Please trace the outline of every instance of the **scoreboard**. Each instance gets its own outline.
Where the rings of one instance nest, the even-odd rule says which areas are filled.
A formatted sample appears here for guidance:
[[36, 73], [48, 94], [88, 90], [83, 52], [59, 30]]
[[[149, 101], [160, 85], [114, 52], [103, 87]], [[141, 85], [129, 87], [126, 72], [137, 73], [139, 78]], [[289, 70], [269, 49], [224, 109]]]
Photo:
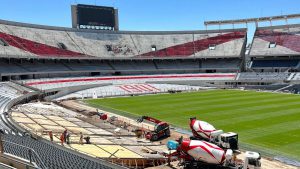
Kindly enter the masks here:
[[77, 5], [77, 12], [78, 24], [80, 25], [84, 25], [103, 26], [107, 26], [114, 27], [115, 23], [114, 12], [114, 8], [110, 7], [95, 6], [85, 5]]
[[74, 28], [89, 29], [95, 29], [114, 30], [118, 30], [118, 11], [112, 7], [99, 6], [87, 5], [79, 4], [77, 5], [73, 5], [72, 8], [72, 27]]

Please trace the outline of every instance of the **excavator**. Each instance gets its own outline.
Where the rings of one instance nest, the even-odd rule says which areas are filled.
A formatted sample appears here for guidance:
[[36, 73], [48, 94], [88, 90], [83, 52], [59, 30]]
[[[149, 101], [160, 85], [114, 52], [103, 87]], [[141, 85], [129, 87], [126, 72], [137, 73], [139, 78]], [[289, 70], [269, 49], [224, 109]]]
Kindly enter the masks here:
[[170, 135], [170, 128], [168, 123], [164, 122], [154, 118], [147, 116], [142, 116], [141, 118], [137, 119], [137, 122], [140, 123], [146, 120], [150, 122], [155, 123], [154, 131], [150, 131], [146, 133], [145, 137], [150, 140], [152, 141], [156, 141], [164, 137], [169, 137]]

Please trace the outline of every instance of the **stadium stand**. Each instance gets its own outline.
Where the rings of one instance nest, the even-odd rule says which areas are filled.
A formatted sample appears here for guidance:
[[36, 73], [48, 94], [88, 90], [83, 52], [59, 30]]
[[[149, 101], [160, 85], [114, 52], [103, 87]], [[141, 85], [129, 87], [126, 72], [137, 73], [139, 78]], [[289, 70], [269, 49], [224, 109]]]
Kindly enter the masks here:
[[[39, 168], [59, 169], [76, 168], [80, 169], [85, 167], [97, 169], [101, 168], [105, 169], [114, 168], [123, 168], [116, 165], [111, 164], [98, 159], [99, 160], [92, 159], [86, 156], [81, 155], [75, 152], [61, 148], [45, 141], [39, 140], [34, 139], [20, 133], [24, 131], [18, 131], [18, 128], [14, 127], [11, 127], [11, 122], [7, 121], [4, 112], [6, 112], [6, 106], [13, 100], [20, 97], [29, 92], [31, 92], [31, 90], [24, 87], [11, 82], [8, 83], [0, 83], [0, 98], [1, 130], [3, 136], [4, 142], [4, 151], [17, 157], [28, 159], [32, 158], [32, 160], [38, 164]], [[27, 150], [30, 149], [37, 153], [41, 160], [36, 158], [38, 157], [33, 155], [31, 157]], [[46, 167], [42, 166], [45, 164]]]
[[119, 71], [126, 70], [135, 70], [135, 67], [133, 62], [119, 61], [111, 61], [110, 64], [114, 69]]
[[294, 67], [294, 68], [298, 65], [299, 61], [300, 60], [254, 60], [252, 64], [252, 68], [264, 68], [268, 67], [275, 68], [282, 68], [280, 67], [285, 68]]
[[114, 76], [96, 77], [92, 77], [86, 78], [88, 77], [72, 78], [59, 78], [53, 79], [55, 78], [47, 79], [31, 80], [21, 81], [23, 84], [34, 87], [39, 89], [46, 90], [56, 88], [68, 87], [73, 86], [79, 85], [100, 84], [105, 83], [122, 84], [145, 83], [145, 82], [154, 81], [165, 80], [163, 81], [173, 80], [182, 81], [191, 80], [214, 81], [231, 81], [235, 80], [237, 73], [219, 73], [209, 74], [201, 73], [199, 74], [179, 74], [157, 75], [150, 75], [128, 76]]
[[232, 59], [185, 59], [163, 60], [91, 60], [37, 60], [29, 59], [31, 60], [23, 59], [0, 59], [0, 73], [2, 77], [2, 81], [12, 80], [31, 79], [45, 78], [58, 77], [81, 76], [117, 75], [129, 75], [152, 74], [179, 73], [200, 73], [240, 72], [242, 65], [241, 59], [234, 58]]
[[152, 71], [153, 73], [153, 70], [157, 70], [157, 68], [155, 62], [156, 61], [144, 60], [135, 60], [133, 64], [136, 70], [144, 70], [147, 75], [147, 71]]
[[[238, 85], [243, 86], [247, 89], [284, 90], [294, 91], [300, 89], [299, 85], [284, 84], [288, 81], [295, 82], [300, 81], [300, 73], [290, 73], [300, 71], [300, 33], [300, 25], [277, 26], [258, 28], [255, 33], [249, 55], [245, 55], [247, 39], [247, 29], [210, 30], [196, 31], [113, 31], [85, 30], [37, 25], [0, 20], [0, 81], [18, 80], [23, 84], [18, 86], [16, 82], [0, 83], [0, 129], [5, 131], [4, 138], [7, 142], [4, 146], [6, 152], [26, 159], [30, 159], [24, 149], [16, 148], [13, 144], [22, 145], [35, 151], [42, 158], [33, 157], [39, 166], [46, 166], [51, 169], [78, 168], [104, 169], [120, 167], [98, 159], [94, 159], [70, 150], [54, 145], [43, 139], [37, 140], [23, 135], [23, 131], [5, 118], [9, 106], [17, 99], [33, 91], [21, 86], [23, 85], [42, 90], [43, 94], [55, 93], [58, 88], [62, 90], [77, 86], [98, 85], [97, 88], [86, 88], [59, 99], [74, 97], [113, 96], [164, 92], [168, 90], [178, 89], [183, 90], [199, 90], [201, 85]], [[246, 58], [249, 59], [249, 68], [252, 72], [243, 72]], [[180, 83], [186, 83], [186, 87], [179, 86]], [[263, 87], [256, 84], [269, 83]], [[196, 87], [190, 85], [193, 83], [200, 86]], [[154, 84], [157, 80], [162, 84]], [[253, 81], [253, 86], [247, 85]], [[100, 84], [107, 84], [99, 88]], [[34, 112], [33, 108], [27, 111]], [[56, 115], [62, 112], [55, 111]], [[43, 113], [48, 113], [42, 109]]]
[[126, 84], [122, 85], [113, 85], [102, 87], [93, 88], [72, 93], [68, 95], [61, 97], [55, 100], [64, 100], [70, 98], [85, 98], [102, 97], [115, 96], [136, 95], [147, 94], [166, 93], [171, 90], [174, 91], [186, 91], [197, 90], [200, 88], [196, 86], [179, 85], [161, 84]]
[[[149, 56], [164, 57], [184, 56], [188, 56], [192, 55], [199, 56], [216, 57], [221, 56], [234, 56], [234, 55], [238, 56], [240, 51], [235, 50], [238, 49], [238, 43], [242, 48], [243, 42], [243, 38], [245, 38], [245, 33], [241, 31], [234, 31], [234, 32], [215, 34], [210, 35], [210, 34], [203, 35], [199, 34], [195, 34], [194, 37], [196, 40], [189, 42], [159, 49], [157, 50], [155, 47], [155, 51], [153, 51], [146, 53], [142, 54], [142, 56], [149, 57]], [[237, 42], [231, 44], [232, 41], [237, 41], [235, 40], [239, 40], [239, 43]], [[233, 50], [227, 50], [224, 48], [228, 47]], [[210, 45], [214, 45], [214, 48], [210, 48]]]
[[285, 80], [289, 77], [290, 73], [283, 73], [269, 72], [257, 73], [253, 72], [249, 72], [247, 73], [240, 73], [237, 80], [240, 81], [259, 81], [263, 82], [274, 81], [274, 82], [279, 81], [277, 82], [281, 81], [281, 82]]
[[0, 58], [0, 72], [3, 73], [12, 73], [25, 72], [28, 70], [24, 69], [21, 67], [12, 63], [10, 64], [5, 60], [1, 60]]
[[23, 60], [21, 63], [15, 63], [15, 64], [24, 69], [28, 71], [29, 72], [41, 72], [58, 71], [69, 71], [71, 70], [60, 62], [52, 61], [50, 60], [46, 62], [48, 63], [43, 63], [39, 61], [30, 62], [30, 61]]
[[291, 74], [288, 79], [290, 81], [300, 81], [300, 73], [291, 73]]
[[239, 71], [242, 63], [242, 61], [238, 59], [225, 59], [227, 60], [221, 59], [212, 60], [206, 59], [208, 60], [202, 60], [201, 67], [202, 69], [207, 70], [218, 70], [224, 72], [235, 72]]
[[251, 56], [290, 56], [299, 55], [300, 53], [300, 46], [299, 41], [300, 37], [299, 33], [300, 29], [300, 25], [286, 25], [284, 26], [262, 27], [256, 30], [253, 42], [250, 53]]
[[78, 71], [85, 71], [89, 70], [93, 71], [102, 70], [111, 70], [115, 69], [111, 67], [108, 63], [109, 62], [103, 61], [98, 61], [80, 60], [62, 60], [61, 63], [66, 66], [65, 67], [69, 68], [69, 70]]
[[[91, 160], [85, 157], [75, 154], [70, 151], [63, 150], [63, 149], [48, 143], [44, 142], [40, 140], [36, 140], [29, 137], [10, 134], [4, 134], [4, 140], [6, 140], [16, 144], [26, 146], [36, 151], [47, 168], [52, 169], [67, 169], [71, 168], [76, 169], [88, 168], [95, 169], [102, 169], [119, 168], [123, 168], [112, 164], [105, 164], [100, 164], [105, 162], [99, 159], [97, 160]], [[6, 152], [29, 160], [29, 155], [21, 149], [9, 144], [4, 144], [5, 153]], [[33, 160], [38, 162], [38, 160], [34, 159]], [[35, 156], [32, 157], [35, 158]], [[41, 166], [41, 164], [38, 165]]]
[[68, 57], [84, 55], [79, 53], [70, 51], [65, 49], [63, 49], [56, 47], [51, 46], [33, 41], [22, 38], [9, 34], [8, 34], [1, 32], [0, 35], [1, 38], [7, 42], [8, 42], [9, 45], [20, 49], [31, 53], [40, 56], [68, 56]]
[[[241, 60], [244, 56], [244, 48], [246, 44], [246, 29], [210, 30], [198, 31], [116, 31], [82, 30], [29, 24], [0, 20], [0, 73], [1, 81], [58, 77], [81, 76], [122, 75], [156, 74], [175, 73], [193, 73], [234, 72], [238, 72], [242, 71], [243, 67]], [[222, 63], [228, 60], [228, 64]]]
[[300, 37], [299, 33], [300, 29], [300, 25], [293, 25], [276, 26], [266, 27], [261, 27], [256, 30], [253, 41], [251, 46], [249, 58], [253, 61], [249, 64], [249, 68], [256, 72], [266, 71], [267, 72], [292, 72], [299, 71], [299, 63], [300, 45], [299, 41]]
[[[120, 31], [116, 32], [96, 31], [81, 30], [65, 28], [60, 28], [34, 25], [5, 21], [0, 21], [0, 38], [7, 42], [8, 46], [12, 47], [21, 51], [15, 54], [22, 56], [29, 54], [27, 56], [42, 57], [48, 56], [55, 57], [84, 57], [113, 58], [160, 57], [198, 57], [202, 58], [219, 57], [240, 57], [242, 49], [245, 44], [246, 34], [246, 29], [225, 30], [211, 31], [210, 30], [204, 31], [160, 32], [138, 32]], [[5, 51], [0, 54], [8, 56], [13, 53]], [[214, 49], [209, 47], [214, 45]], [[1, 46], [4, 48], [7, 46]]]
[[6, 83], [0, 83], [0, 112], [4, 112], [7, 104], [12, 100], [23, 95], [23, 91], [12, 87]]

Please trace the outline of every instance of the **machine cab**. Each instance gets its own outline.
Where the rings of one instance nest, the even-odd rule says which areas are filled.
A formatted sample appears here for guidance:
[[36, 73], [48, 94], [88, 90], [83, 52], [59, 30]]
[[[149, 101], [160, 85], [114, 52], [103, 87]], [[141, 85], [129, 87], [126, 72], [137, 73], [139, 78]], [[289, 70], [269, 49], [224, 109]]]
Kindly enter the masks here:
[[260, 162], [261, 157], [259, 153], [255, 152], [247, 151], [245, 153], [244, 168], [249, 169], [260, 169], [261, 167], [261, 160]]
[[224, 133], [220, 135], [220, 146], [223, 146], [221, 147], [234, 150], [238, 150], [238, 135], [237, 133], [229, 132], [228, 133]]
[[157, 123], [159, 124], [155, 125], [154, 130], [155, 132], [159, 132], [169, 127], [170, 126], [166, 123]]

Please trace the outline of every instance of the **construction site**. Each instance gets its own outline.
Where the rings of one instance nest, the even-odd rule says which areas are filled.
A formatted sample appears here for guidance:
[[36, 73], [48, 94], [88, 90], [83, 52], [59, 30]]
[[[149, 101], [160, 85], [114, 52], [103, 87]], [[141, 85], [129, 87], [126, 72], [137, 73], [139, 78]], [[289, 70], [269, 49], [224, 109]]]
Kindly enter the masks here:
[[[132, 131], [138, 127], [151, 129], [152, 125], [141, 124], [135, 123], [131, 120], [117, 116], [112, 116], [108, 119], [101, 119], [97, 112], [75, 107], [70, 110], [59, 106], [53, 103], [37, 102], [18, 106], [12, 109], [11, 117], [14, 122], [21, 127], [32, 133], [37, 139], [42, 138], [46, 139], [50, 141], [49, 131], [52, 131], [53, 135], [53, 143], [61, 145], [60, 136], [66, 129], [70, 134], [70, 142], [64, 144], [63, 146], [97, 158], [101, 158], [113, 163], [117, 163], [126, 166], [136, 168], [144, 168], [148, 166], [155, 166], [164, 164], [168, 161], [160, 152], [166, 152], [166, 146], [158, 142], [151, 142], [142, 137], [143, 133], [136, 133]], [[84, 143], [80, 144], [80, 134], [81, 132], [84, 138]]]
[[[31, 133], [35, 139], [43, 139], [95, 158], [98, 158], [127, 167], [132, 168], [192, 168], [187, 165], [197, 166], [197, 164], [190, 164], [195, 161], [189, 161], [190, 157], [183, 157], [177, 147], [173, 148], [171, 147], [177, 144], [174, 140], [183, 139], [181, 144], [204, 144], [200, 147], [206, 146], [216, 150], [206, 150], [213, 153], [217, 153], [213, 159], [207, 156], [208, 152], [204, 152], [196, 150], [198, 156], [202, 154], [201, 161], [198, 167], [215, 168], [233, 168], [244, 167], [244, 159], [248, 152], [240, 151], [235, 151], [235, 157], [239, 163], [237, 166], [224, 165], [223, 163], [227, 157], [228, 153], [227, 149], [238, 150], [237, 142], [229, 144], [212, 142], [212, 136], [215, 135], [215, 139], [218, 137], [229, 137], [236, 136], [236, 133], [224, 133], [220, 135], [216, 129], [208, 123], [191, 118], [190, 126], [192, 130], [193, 136], [186, 134], [159, 120], [148, 117], [142, 117], [138, 119], [133, 119], [90, 107], [79, 101], [71, 101], [53, 102], [34, 102], [16, 106], [11, 109], [10, 117], [15, 125], [22, 128]], [[259, 157], [255, 157], [257, 162], [250, 161], [247, 165], [255, 168], [270, 169], [276, 168], [293, 169], [297, 168], [269, 159]], [[61, 143], [60, 136], [66, 129], [70, 135], [66, 143]], [[196, 131], [198, 126], [202, 126], [202, 132]], [[49, 134], [50, 130], [54, 134], [52, 139]], [[83, 135], [84, 143], [79, 137]], [[202, 137], [199, 139], [192, 137]], [[185, 163], [179, 159], [184, 159]], [[227, 139], [219, 139], [224, 141]], [[188, 141], [188, 143], [183, 142]]]

